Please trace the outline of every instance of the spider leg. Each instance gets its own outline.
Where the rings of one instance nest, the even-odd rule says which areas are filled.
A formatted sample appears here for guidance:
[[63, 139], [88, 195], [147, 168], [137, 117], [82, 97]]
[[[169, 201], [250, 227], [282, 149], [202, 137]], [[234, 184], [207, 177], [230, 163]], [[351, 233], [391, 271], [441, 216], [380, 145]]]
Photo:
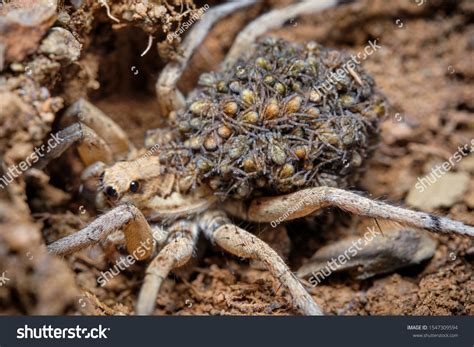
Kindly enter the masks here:
[[232, 13], [240, 8], [248, 6], [254, 3], [254, 0], [247, 0], [243, 1], [239, 1], [223, 4], [209, 9], [199, 22], [195, 24], [186, 37], [181, 45], [182, 54], [174, 60], [167, 64], [160, 74], [156, 84], [156, 89], [159, 106], [160, 114], [166, 117], [173, 111], [181, 109], [185, 103], [184, 97], [177, 88], [178, 81], [186, 67], [188, 62], [197, 46], [203, 41], [209, 31], [216, 21]]
[[[143, 260], [149, 258], [153, 252], [155, 243], [150, 226], [141, 212], [134, 206], [130, 204], [123, 204], [107, 212], [96, 219], [86, 227], [73, 234], [60, 239], [47, 246], [48, 252], [52, 254], [61, 255], [65, 255], [70, 254], [87, 247], [95, 244], [104, 239], [111, 233], [116, 230], [123, 228], [126, 243], [127, 251], [131, 254], [138, 260]], [[141, 252], [136, 252], [140, 248]]]
[[152, 261], [147, 268], [143, 286], [140, 291], [136, 308], [137, 315], [150, 315], [154, 310], [156, 303], [156, 298], [164, 279], [168, 276], [169, 272], [174, 268], [184, 265], [192, 256], [198, 236], [198, 229], [196, 223], [185, 221], [179, 221], [170, 227], [170, 233], [166, 244], [156, 257]]
[[60, 140], [59, 144], [53, 148], [49, 148], [49, 151], [35, 164], [35, 168], [42, 169], [48, 165], [50, 161], [60, 156], [72, 145], [77, 142], [79, 155], [86, 166], [89, 166], [97, 162], [108, 164], [112, 163], [115, 159], [122, 159], [134, 149], [125, 132], [111, 119], [99, 109], [89, 102], [84, 99], [79, 99], [66, 110], [61, 124], [75, 122], [58, 132], [57, 136]]
[[295, 219], [309, 215], [322, 208], [330, 206], [335, 206], [358, 215], [396, 221], [407, 225], [424, 229], [439, 233], [452, 233], [468, 235], [474, 238], [474, 227], [446, 218], [427, 213], [414, 211], [394, 206], [381, 202], [372, 200], [342, 189], [327, 187], [317, 187], [302, 190], [291, 194], [274, 197], [259, 198], [252, 201], [248, 206], [233, 202], [227, 205], [227, 210], [232, 214], [249, 221], [258, 222], [271, 222]]
[[100, 135], [110, 148], [114, 156], [126, 156], [133, 146], [130, 142], [126, 133], [122, 128], [98, 108], [88, 101], [82, 98], [81, 98], [70, 106], [65, 112], [62, 122], [71, 119], [78, 119], [84, 124]]
[[323, 312], [303, 286], [276, 252], [264, 242], [254, 235], [232, 224], [228, 218], [221, 212], [209, 212], [204, 215], [200, 223], [200, 227], [211, 242], [218, 245], [227, 251], [239, 257], [254, 259], [263, 262], [272, 275], [281, 282], [282, 285], [287, 288], [293, 300], [294, 307], [305, 315], [322, 315]]
[[37, 162], [34, 167], [37, 169], [42, 169], [48, 165], [50, 161], [60, 156], [72, 145], [77, 142], [78, 144], [78, 152], [85, 165], [89, 166], [96, 162], [112, 163], [113, 159], [113, 155], [111, 150], [107, 143], [93, 130], [87, 126], [79, 122], [77, 122], [60, 131], [56, 135], [60, 140], [57, 146], [49, 149], [51, 150]]
[[276, 29], [282, 26], [285, 22], [302, 14], [320, 11], [338, 5], [338, 0], [321, 0], [317, 1], [311, 0], [307, 0], [302, 2], [290, 5], [290, 6], [273, 10], [259, 17], [246, 26], [239, 34], [235, 40], [223, 63], [223, 67], [226, 68], [232, 66], [242, 54], [242, 52], [251, 52], [253, 44], [258, 37], [273, 29]]

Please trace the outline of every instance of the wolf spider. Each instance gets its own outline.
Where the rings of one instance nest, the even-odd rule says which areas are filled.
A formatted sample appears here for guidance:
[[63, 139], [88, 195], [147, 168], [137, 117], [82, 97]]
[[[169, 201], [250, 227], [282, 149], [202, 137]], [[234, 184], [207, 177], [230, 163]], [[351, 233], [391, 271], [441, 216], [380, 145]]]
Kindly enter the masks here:
[[[194, 182], [191, 189], [183, 190], [179, 184], [179, 172], [167, 172], [157, 155], [144, 156], [130, 145], [125, 132], [103, 114], [91, 116], [94, 106], [84, 101], [79, 101], [66, 112], [66, 118], [81, 112], [81, 121], [62, 130], [59, 135], [63, 140], [60, 146], [37, 166], [42, 169], [52, 158], [57, 157], [71, 145], [77, 142], [79, 155], [87, 167], [83, 174], [83, 179], [100, 176], [100, 192], [97, 198], [116, 206], [96, 219], [83, 229], [48, 245], [49, 252], [58, 255], [69, 254], [104, 240], [114, 231], [123, 229], [127, 251], [139, 260], [146, 260], [154, 256], [155, 248], [160, 249], [148, 266], [136, 307], [136, 314], [151, 314], [154, 310], [157, 296], [163, 281], [173, 269], [186, 263], [192, 256], [200, 231], [204, 234], [210, 242], [239, 257], [259, 260], [291, 295], [293, 308], [305, 315], [322, 315], [323, 312], [278, 254], [267, 244], [249, 232], [233, 224], [227, 215], [246, 221], [258, 223], [268, 223], [277, 219], [305, 200], [304, 206], [287, 217], [288, 221], [308, 216], [325, 207], [334, 206], [358, 215], [395, 221], [411, 226], [437, 232], [464, 234], [474, 237], [474, 228], [446, 218], [393, 206], [361, 196], [343, 189], [327, 186], [314, 186], [307, 181], [298, 189], [283, 195], [263, 197], [251, 196], [247, 199], [238, 199], [227, 195], [222, 201], [210, 185]], [[161, 115], [173, 118], [174, 113], [187, 107], [184, 96], [177, 90], [176, 85], [194, 50], [202, 41], [213, 24], [219, 19], [254, 2], [253, 1], [227, 3], [211, 9], [190, 31], [182, 43], [183, 54], [166, 66], [159, 77], [156, 86], [159, 105]], [[337, 1], [309, 1], [272, 11], [256, 19], [240, 33], [224, 60], [223, 69], [233, 66], [242, 52], [251, 52], [256, 38], [304, 12], [320, 10], [335, 5]], [[135, 252], [151, 240], [154, 246]], [[163, 131], [162, 140], [170, 135]], [[354, 71], [353, 80], [359, 79]], [[125, 157], [126, 161], [115, 161]]]

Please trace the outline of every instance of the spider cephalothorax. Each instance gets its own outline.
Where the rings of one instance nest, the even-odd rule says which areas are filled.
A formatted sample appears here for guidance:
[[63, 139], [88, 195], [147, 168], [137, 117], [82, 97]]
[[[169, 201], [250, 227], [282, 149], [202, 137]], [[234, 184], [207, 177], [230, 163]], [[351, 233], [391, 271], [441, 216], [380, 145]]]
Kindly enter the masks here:
[[[206, 182], [216, 191], [240, 198], [264, 194], [275, 194], [295, 191], [304, 187], [323, 186], [346, 187], [357, 180], [363, 163], [377, 139], [378, 125], [385, 112], [383, 97], [374, 90], [374, 80], [358, 66], [352, 64], [348, 55], [338, 50], [325, 48], [313, 42], [304, 45], [268, 38], [258, 44], [253, 54], [237, 61], [235, 65], [221, 72], [203, 74], [199, 81], [200, 87], [184, 112], [177, 114], [177, 137], [188, 151], [170, 152], [164, 151], [168, 166], [176, 166], [186, 182]], [[189, 161], [183, 174], [182, 160]]]

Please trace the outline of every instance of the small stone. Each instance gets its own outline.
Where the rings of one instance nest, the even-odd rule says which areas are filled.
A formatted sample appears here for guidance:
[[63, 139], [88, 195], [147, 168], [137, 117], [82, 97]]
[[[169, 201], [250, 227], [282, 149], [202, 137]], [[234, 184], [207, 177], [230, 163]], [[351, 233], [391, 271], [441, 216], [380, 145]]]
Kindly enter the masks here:
[[433, 256], [435, 252], [437, 244], [426, 232], [395, 226], [391, 227], [384, 223], [382, 227], [382, 232], [375, 227], [370, 228], [363, 236], [352, 236], [323, 247], [318, 250], [309, 261], [298, 270], [298, 277], [312, 277], [316, 275], [316, 280], [320, 281], [329, 276], [332, 272], [347, 271], [360, 280], [369, 278], [376, 275], [388, 273], [407, 266], [419, 264]]
[[441, 207], [449, 207], [462, 200], [467, 190], [470, 178], [469, 174], [463, 172], [455, 173], [451, 173], [449, 172], [438, 178], [431, 172], [425, 176], [417, 178], [417, 183], [413, 186], [408, 195], [406, 201], [408, 205], [424, 210], [430, 210]]
[[29, 54], [34, 53], [43, 35], [54, 22], [56, 18], [57, 0], [24, 0], [26, 1], [10, 2], [0, 5], [0, 43], [5, 46], [5, 62], [8, 63], [15, 61], [21, 61]]
[[58, 27], [53, 27], [50, 31], [45, 39], [41, 43], [39, 50], [41, 53], [48, 54], [52, 58], [62, 60], [66, 60], [70, 62], [76, 61], [80, 57], [81, 49], [82, 45], [78, 42], [70, 32], [62, 28]]

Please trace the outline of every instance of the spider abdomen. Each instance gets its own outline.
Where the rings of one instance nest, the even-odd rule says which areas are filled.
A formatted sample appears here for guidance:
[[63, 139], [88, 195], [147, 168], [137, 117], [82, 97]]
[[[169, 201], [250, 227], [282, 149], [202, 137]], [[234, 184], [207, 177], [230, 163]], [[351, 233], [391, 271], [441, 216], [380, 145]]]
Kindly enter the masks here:
[[325, 48], [312, 42], [303, 46], [269, 38], [258, 44], [253, 54], [238, 61], [233, 67], [218, 73], [209, 73], [201, 75], [199, 88], [185, 110], [176, 116], [176, 125], [179, 141], [187, 152], [183, 161], [183, 151], [167, 157], [175, 169], [178, 162], [186, 162], [184, 172], [179, 172], [184, 180], [209, 184], [214, 191], [241, 198], [264, 194], [268, 195], [292, 192], [306, 187], [323, 186], [345, 187], [356, 182], [365, 160], [378, 140], [378, 123], [385, 113], [384, 98], [375, 91], [373, 79], [351, 61], [348, 55], [339, 51]]

